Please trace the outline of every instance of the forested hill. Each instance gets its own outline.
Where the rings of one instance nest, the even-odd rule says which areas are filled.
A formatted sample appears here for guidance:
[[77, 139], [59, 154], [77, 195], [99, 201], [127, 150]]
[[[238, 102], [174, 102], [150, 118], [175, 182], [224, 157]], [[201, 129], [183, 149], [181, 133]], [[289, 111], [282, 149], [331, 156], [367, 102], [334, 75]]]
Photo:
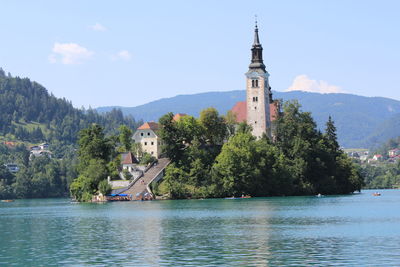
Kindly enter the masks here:
[[[310, 111], [320, 130], [324, 128], [329, 115], [333, 118], [337, 129], [339, 144], [347, 148], [362, 147], [368, 148], [379, 145], [398, 135], [400, 127], [400, 101], [392, 99], [380, 97], [367, 97], [348, 94], [323, 94], [295, 91], [290, 92], [274, 92], [274, 98], [278, 99], [289, 100], [297, 99], [302, 106], [303, 111]], [[235, 90], [237, 91], [217, 92], [211, 92], [189, 95], [179, 95], [174, 97], [161, 99], [142, 105], [134, 107], [119, 107], [124, 114], [129, 114], [138, 119], [149, 120], [158, 120], [158, 118], [170, 111], [175, 113], [179, 112], [197, 116], [202, 109], [212, 106], [216, 108], [220, 113], [224, 114], [233, 107], [236, 102], [245, 100], [245, 90]], [[116, 107], [104, 107], [96, 109], [100, 112], [108, 111]]]
[[80, 130], [87, 127], [93, 123], [97, 123], [105, 127], [105, 133], [114, 133], [122, 123], [133, 129], [137, 127], [138, 123], [130, 116], [124, 116], [121, 111], [117, 109], [113, 109], [108, 112], [103, 114], [98, 114], [94, 109], [84, 110], [74, 108], [71, 102], [64, 99], [58, 98], [51, 94], [41, 85], [26, 78], [12, 77], [10, 74], [6, 75], [4, 71], [0, 67], [0, 138], [9, 141], [17, 140], [35, 143], [45, 141], [50, 142], [55, 141], [67, 144], [74, 144], [77, 140], [77, 135]]

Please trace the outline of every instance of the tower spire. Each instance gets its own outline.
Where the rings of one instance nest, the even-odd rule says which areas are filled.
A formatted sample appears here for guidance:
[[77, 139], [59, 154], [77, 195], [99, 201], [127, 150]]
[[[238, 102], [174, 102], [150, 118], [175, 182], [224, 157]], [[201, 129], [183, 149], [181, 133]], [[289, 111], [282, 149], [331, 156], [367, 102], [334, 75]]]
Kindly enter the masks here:
[[254, 45], [258, 45], [260, 44], [258, 32], [258, 28], [257, 15], [255, 15], [255, 29], [254, 42], [253, 47]]
[[264, 63], [263, 62], [262, 51], [263, 49], [261, 44], [259, 40], [258, 25], [257, 16], [255, 16], [255, 23], [254, 38], [254, 42], [251, 49], [252, 53], [251, 63], [249, 67], [251, 71], [260, 71], [265, 73], [266, 72]]

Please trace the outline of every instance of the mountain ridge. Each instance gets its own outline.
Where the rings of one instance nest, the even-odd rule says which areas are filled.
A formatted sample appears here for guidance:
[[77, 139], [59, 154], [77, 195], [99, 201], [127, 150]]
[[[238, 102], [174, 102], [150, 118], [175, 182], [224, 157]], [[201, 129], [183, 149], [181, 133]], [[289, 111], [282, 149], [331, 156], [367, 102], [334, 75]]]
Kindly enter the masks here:
[[[388, 138], [392, 138], [397, 136], [390, 127], [390, 123], [385, 121], [396, 120], [400, 120], [400, 116], [396, 116], [400, 111], [400, 101], [383, 97], [369, 97], [352, 94], [340, 93], [323, 94], [300, 91], [293, 91], [287, 92], [273, 91], [274, 99], [293, 100], [298, 100], [302, 106], [302, 110], [311, 112], [320, 130], [324, 130], [327, 119], [331, 115], [338, 130], [338, 136], [340, 144], [345, 147], [373, 147], [381, 143], [385, 142]], [[110, 110], [113, 108], [118, 108], [126, 115], [131, 115], [137, 120], [142, 119], [145, 121], [157, 121], [159, 117], [168, 112], [179, 113], [186, 113], [197, 117], [202, 109], [212, 106], [216, 108], [221, 114], [224, 114], [233, 107], [236, 102], [246, 100], [246, 90], [233, 90], [235, 91], [213, 92], [207, 92], [195, 94], [183, 94], [172, 97], [159, 99], [151, 102], [133, 107], [122, 107], [118, 106], [100, 107], [96, 109], [101, 113]]]

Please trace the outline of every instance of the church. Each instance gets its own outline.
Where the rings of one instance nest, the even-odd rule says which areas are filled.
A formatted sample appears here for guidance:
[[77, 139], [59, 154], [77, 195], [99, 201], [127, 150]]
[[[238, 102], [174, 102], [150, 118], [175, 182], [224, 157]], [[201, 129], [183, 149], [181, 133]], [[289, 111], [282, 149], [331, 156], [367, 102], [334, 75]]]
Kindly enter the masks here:
[[279, 101], [273, 100], [272, 95], [271, 88], [269, 84], [269, 74], [266, 70], [266, 66], [264, 65], [262, 53], [263, 49], [259, 37], [257, 23], [255, 24], [254, 41], [251, 50], [251, 62], [249, 66], [249, 70], [245, 73], [246, 79], [246, 101], [239, 102], [235, 104], [231, 111], [236, 117], [236, 122], [247, 122], [252, 128], [252, 134], [259, 139], [264, 133], [271, 138], [272, 134], [272, 122], [276, 119], [280, 109]]

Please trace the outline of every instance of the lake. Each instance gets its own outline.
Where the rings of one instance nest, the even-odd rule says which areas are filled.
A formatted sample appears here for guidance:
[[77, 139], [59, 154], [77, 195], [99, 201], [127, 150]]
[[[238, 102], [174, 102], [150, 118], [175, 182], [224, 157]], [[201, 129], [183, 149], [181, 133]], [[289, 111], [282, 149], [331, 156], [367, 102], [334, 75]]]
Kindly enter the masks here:
[[51, 199], [17, 200], [11, 203], [0, 203], [0, 266], [79, 266], [83, 265], [148, 266], [331, 266], [400, 266], [400, 190], [379, 190], [383, 194], [378, 197], [371, 196], [374, 191], [365, 190], [360, 194], [344, 196], [307, 197], [279, 197], [230, 200], [226, 199], [154, 201], [150, 202], [126, 202], [73, 204], [67, 199]]

